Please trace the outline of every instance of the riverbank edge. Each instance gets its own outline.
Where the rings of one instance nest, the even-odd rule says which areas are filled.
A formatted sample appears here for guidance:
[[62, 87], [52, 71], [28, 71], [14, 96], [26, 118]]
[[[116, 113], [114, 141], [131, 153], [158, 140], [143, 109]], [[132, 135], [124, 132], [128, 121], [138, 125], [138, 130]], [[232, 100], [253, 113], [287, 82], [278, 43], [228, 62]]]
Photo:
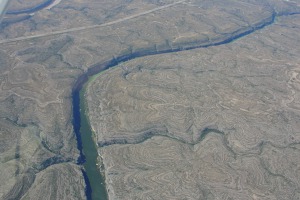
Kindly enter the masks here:
[[80, 100], [83, 100], [82, 104], [84, 107], [85, 108], [80, 110], [83, 111], [82, 114], [86, 119], [91, 132], [91, 137], [93, 141], [98, 154], [97, 159], [97, 168], [103, 180], [103, 187], [105, 188], [106, 194], [107, 200], [108, 198], [108, 191], [106, 185], [107, 185], [105, 177], [105, 166], [103, 162], [103, 159], [100, 153], [99, 154], [99, 148], [97, 140], [97, 136], [93, 127], [92, 126], [90, 122], [88, 101], [87, 100], [86, 95], [89, 89], [90, 84], [92, 84], [99, 76], [103, 75], [103, 72], [114, 68], [111, 68], [95, 74], [90, 77], [86, 83], [84, 83], [83, 87], [80, 91]]

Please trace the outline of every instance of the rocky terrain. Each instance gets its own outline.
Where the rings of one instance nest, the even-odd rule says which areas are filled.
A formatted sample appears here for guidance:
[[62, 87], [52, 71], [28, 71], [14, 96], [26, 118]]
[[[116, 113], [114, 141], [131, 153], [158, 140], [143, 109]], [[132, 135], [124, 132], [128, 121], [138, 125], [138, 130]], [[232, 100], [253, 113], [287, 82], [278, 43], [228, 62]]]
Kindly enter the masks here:
[[[105, 167], [105, 176], [110, 199], [254, 199], [299, 199], [299, 161], [297, 156], [299, 149], [299, 27], [300, 1], [179, 1], [112, 1], [100, 3], [96, 1], [84, 2], [66, 0], [49, 9], [41, 9], [22, 22], [6, 22], [1, 28], [0, 39], [0, 172], [0, 199], [85, 199], [85, 185], [78, 159], [80, 154], [73, 129], [72, 118], [72, 90], [88, 76], [107, 68], [107, 63], [116, 63], [138, 57], [128, 62], [119, 63], [115, 68], [106, 71], [90, 85], [87, 95], [90, 119]], [[143, 57], [152, 54], [161, 55]]]
[[104, 160], [106, 182], [109, 190], [110, 199], [299, 199], [300, 164], [299, 153], [300, 106], [299, 95], [299, 42], [296, 29], [299, 30], [299, 16], [281, 18], [272, 26], [229, 44], [221, 46], [140, 58], [123, 63], [101, 75], [91, 83], [87, 93], [90, 120], [97, 137], [100, 153]]

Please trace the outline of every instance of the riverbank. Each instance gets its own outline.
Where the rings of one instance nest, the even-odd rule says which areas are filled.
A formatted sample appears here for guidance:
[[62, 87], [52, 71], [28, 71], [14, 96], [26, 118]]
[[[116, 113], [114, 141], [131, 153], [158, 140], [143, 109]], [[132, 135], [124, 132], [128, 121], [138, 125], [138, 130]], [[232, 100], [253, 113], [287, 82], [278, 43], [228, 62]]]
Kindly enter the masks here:
[[83, 165], [83, 173], [86, 184], [86, 189], [85, 193], [88, 200], [107, 200], [107, 194], [105, 186], [105, 181], [100, 172], [100, 168], [101, 164], [98, 159], [98, 153], [96, 145], [93, 136], [94, 135], [91, 129], [88, 119], [88, 112], [85, 99], [85, 93], [87, 86], [92, 79], [81, 82], [80, 87], [73, 91], [72, 97], [73, 101], [73, 123], [74, 131], [76, 135], [77, 139], [77, 147], [80, 151], [80, 155], [77, 161], [78, 165]]

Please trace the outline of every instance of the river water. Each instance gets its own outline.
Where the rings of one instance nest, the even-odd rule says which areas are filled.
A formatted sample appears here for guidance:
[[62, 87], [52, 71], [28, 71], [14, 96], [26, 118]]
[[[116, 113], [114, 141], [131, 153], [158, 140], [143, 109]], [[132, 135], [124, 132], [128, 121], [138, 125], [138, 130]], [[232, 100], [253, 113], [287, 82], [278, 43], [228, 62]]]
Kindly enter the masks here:
[[[128, 61], [139, 57], [143, 57], [153, 55], [178, 52], [182, 51], [221, 45], [229, 43], [273, 23], [275, 20], [276, 15], [275, 14], [267, 20], [253, 28], [253, 27], [246, 29], [245, 30], [223, 38], [223, 40], [217, 41], [207, 44], [199, 44], [195, 43], [190, 46], [170, 48], [159, 50], [154, 50], [150, 48], [141, 52], [136, 52], [131, 54], [113, 58], [112, 60], [90, 67], [87, 72], [79, 77], [73, 87], [73, 92], [72, 96], [73, 102], [73, 125], [77, 140], [77, 146], [80, 152], [80, 156], [78, 159], [78, 164], [83, 164], [84, 168], [83, 174], [86, 182], [86, 194], [88, 199], [99, 200], [108, 200], [104, 178], [101, 174], [98, 165], [97, 159], [98, 153], [97, 148], [93, 139], [93, 134], [86, 115], [87, 107], [85, 104], [84, 92], [90, 79], [93, 75], [97, 74], [117, 65], [122, 62]], [[206, 132], [204, 132], [202, 137], [205, 137]]]
[[74, 129], [77, 136], [78, 144], [77, 144], [81, 154], [78, 160], [78, 164], [82, 164], [84, 168], [83, 172], [86, 184], [86, 194], [88, 200], [107, 200], [107, 194], [105, 185], [105, 181], [103, 177], [100, 172], [98, 158], [98, 153], [97, 149], [96, 144], [93, 138], [93, 133], [90, 126], [88, 119], [87, 112], [87, 107], [86, 102], [84, 96], [86, 88], [89, 82], [86, 82], [81, 89], [73, 92], [73, 104], [74, 124]]
[[[73, 110], [73, 126], [77, 141], [77, 146], [80, 152], [80, 154], [77, 163], [84, 166], [83, 174], [86, 184], [86, 195], [88, 200], [108, 200], [104, 177], [100, 174], [98, 159], [98, 153], [96, 145], [93, 139], [93, 133], [89, 124], [87, 113], [87, 108], [84, 96], [85, 90], [91, 76], [100, 72], [104, 71], [109, 68], [117, 65], [118, 63], [130, 60], [135, 58], [153, 55], [176, 52], [200, 48], [204, 48], [212, 46], [216, 46], [228, 43], [247, 35], [255, 31], [273, 23], [276, 17], [275, 12], [271, 18], [253, 28], [253, 27], [224, 39], [223, 40], [208, 44], [194, 44], [185, 48], [180, 47], [155, 51], [151, 50], [142, 52], [138, 52], [128, 55], [115, 58], [110, 61], [91, 67], [88, 72], [80, 76], [77, 80], [73, 88], [72, 98]], [[15, 15], [35, 12], [44, 8], [51, 8], [51, 5], [55, 2], [59, 4], [60, 0], [45, 0], [45, 1], [31, 8], [27, 8], [20, 10], [13, 10], [7, 11], [7, 15]], [[281, 15], [287, 15], [298, 14], [300, 13], [281, 13]], [[205, 137], [206, 132], [204, 132], [202, 137]]]

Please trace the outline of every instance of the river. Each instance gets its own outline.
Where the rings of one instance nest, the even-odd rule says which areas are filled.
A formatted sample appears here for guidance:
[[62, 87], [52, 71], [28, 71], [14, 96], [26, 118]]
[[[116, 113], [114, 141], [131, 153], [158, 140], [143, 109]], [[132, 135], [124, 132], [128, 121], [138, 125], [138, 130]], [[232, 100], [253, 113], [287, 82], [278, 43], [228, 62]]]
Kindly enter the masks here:
[[[72, 97], [73, 101], [73, 125], [77, 140], [77, 146], [80, 152], [80, 156], [78, 159], [78, 164], [83, 164], [84, 168], [83, 174], [86, 182], [86, 193], [87, 199], [100, 200], [108, 200], [105, 184], [105, 181], [100, 172], [97, 158], [98, 154], [97, 148], [93, 138], [93, 134], [86, 115], [87, 107], [85, 104], [85, 100], [84, 96], [85, 90], [90, 79], [93, 75], [97, 74], [117, 65], [122, 62], [125, 62], [140, 57], [169, 53], [179, 52], [181, 51], [214, 46], [223, 45], [250, 34], [255, 31], [272, 24], [277, 16], [288, 15], [298, 14], [300, 13], [282, 13], [278, 15], [274, 13], [271, 17], [258, 24], [254, 27], [249, 27], [234, 33], [230, 36], [226, 36], [221, 40], [206, 44], [196, 43], [189, 46], [171, 48], [159, 50], [154, 50], [150, 48], [141, 52], [137, 52], [127, 55], [122, 55], [106, 62], [94, 65], [89, 68], [87, 72], [83, 74], [78, 78], [73, 87]], [[205, 133], [212, 130], [205, 130], [202, 137], [205, 137]]]
[[36, 5], [32, 7], [22, 9], [18, 10], [7, 10], [6, 14], [11, 15], [26, 14], [24, 13], [29, 14], [30, 14], [38, 11], [48, 7], [56, 1], [54, 0], [46, 0], [42, 2], [41, 3]]
[[77, 142], [77, 146], [80, 151], [80, 156], [78, 159], [78, 164], [82, 164], [84, 168], [83, 174], [86, 184], [86, 195], [88, 200], [107, 200], [107, 194], [104, 179], [100, 172], [99, 164], [98, 159], [98, 154], [96, 144], [94, 141], [93, 134], [89, 123], [87, 114], [88, 112], [86, 102], [84, 96], [86, 88], [89, 82], [87, 82], [82, 85], [80, 90], [73, 91], [73, 107], [74, 121], [73, 121], [75, 133], [76, 133], [78, 144]]

